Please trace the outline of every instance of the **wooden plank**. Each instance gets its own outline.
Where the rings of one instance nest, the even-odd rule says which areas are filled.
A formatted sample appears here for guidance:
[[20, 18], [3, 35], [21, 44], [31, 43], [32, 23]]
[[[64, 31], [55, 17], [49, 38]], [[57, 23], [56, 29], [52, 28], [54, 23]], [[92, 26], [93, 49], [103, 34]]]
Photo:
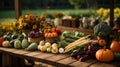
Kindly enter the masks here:
[[10, 56], [6, 54], [2, 54], [2, 67], [5, 67], [10, 66], [11, 62], [10, 61]]
[[68, 57], [68, 55], [58, 54], [56, 56], [56, 54], [52, 56], [45, 59], [47, 60], [46, 63], [56, 66], [57, 66], [57, 61], [64, 59]]
[[47, 58], [45, 59], [51, 61], [52, 61], [56, 62], [55, 61], [61, 60], [68, 57], [68, 55], [58, 54], [59, 55], [55, 55], [51, 57]]
[[9, 52], [7, 51], [12, 52], [17, 50], [13, 48], [8, 48], [0, 47], [0, 51], [5, 51]]
[[79, 67], [87, 67], [97, 62], [98, 61], [91, 59], [93, 60], [88, 60], [84, 62], [77, 61], [73, 63], [69, 64], [70, 66]]
[[115, 65], [116, 67], [120, 67], [120, 61], [113, 61], [111, 64]]
[[2, 66], [0, 67], [25, 67], [25, 60], [21, 58], [13, 56], [6, 54], [2, 54], [3, 58], [2, 59]]
[[30, 51], [21, 50], [17, 50], [11, 53], [19, 54], [23, 54], [21, 55], [28, 53], [30, 53]]
[[73, 57], [69, 57], [58, 61], [57, 62], [57, 67], [61, 67], [62, 65], [62, 67], [66, 66], [64, 67], [68, 66], [69, 67], [68, 63], [69, 64], [77, 61], [74, 59], [71, 58]]
[[108, 63], [107, 63], [98, 62], [94, 64], [89, 67], [117, 67], [115, 65]]
[[33, 56], [41, 59], [43, 59], [53, 56], [55, 54], [49, 53], [45, 53], [39, 52], [41, 53], [35, 56]]
[[[11, 65], [11, 67], [25, 67], [25, 59], [23, 58], [18, 57], [14, 56], [11, 56], [11, 61], [10, 59]], [[13, 59], [14, 59], [14, 60], [13, 61]]]
[[53, 65], [54, 65], [57, 63], [50, 61], [47, 60], [45, 59], [53, 56], [56, 55], [51, 53], [46, 53], [40, 52], [40, 53], [32, 57], [33, 59], [33, 60], [37, 61], [48, 64]]
[[26, 54], [23, 55], [29, 56], [33, 56], [38, 55], [42, 52], [38, 51], [34, 51]]

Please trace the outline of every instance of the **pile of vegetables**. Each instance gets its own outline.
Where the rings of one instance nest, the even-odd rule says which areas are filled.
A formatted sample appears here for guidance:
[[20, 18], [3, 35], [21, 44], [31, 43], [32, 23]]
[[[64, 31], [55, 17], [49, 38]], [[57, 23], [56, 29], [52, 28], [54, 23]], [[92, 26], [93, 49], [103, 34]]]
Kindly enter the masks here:
[[27, 37], [22, 34], [22, 33], [13, 32], [9, 32], [5, 34], [4, 33], [3, 37], [0, 37], [0, 44], [2, 47], [9, 48], [23, 49], [28, 50], [37, 50], [37, 43], [29, 43]]
[[74, 52], [71, 53], [71, 57], [72, 57], [80, 61], [85, 61], [89, 59], [95, 58], [95, 55], [96, 51], [100, 49], [101, 48], [98, 43], [99, 42], [93, 41], [92, 42], [92, 43], [87, 46], [83, 45], [78, 47], [80, 48], [77, 49], [72, 51]]
[[[10, 33], [12, 32], [7, 33], [1, 37], [0, 38], [0, 46], [7, 48], [11, 48], [22, 49], [30, 51], [39, 50], [42, 52], [46, 52], [57, 53], [66, 53], [70, 54], [71, 57], [80, 61], [84, 61], [90, 59], [96, 58], [98, 61], [103, 62], [110, 62], [114, 60], [119, 61], [120, 55], [120, 45], [119, 41], [116, 41], [114, 40], [109, 43], [103, 38], [110, 35], [112, 31], [111, 27], [110, 27], [105, 23], [102, 22], [98, 24], [94, 27], [94, 33], [95, 35], [100, 37], [100, 39], [96, 40], [92, 40], [90, 37], [90, 35], [87, 35], [81, 32], [74, 32], [64, 31], [63, 34], [60, 30], [60, 29], [53, 27], [44, 30], [44, 34], [43, 32], [39, 32], [34, 30], [29, 33], [28, 34], [28, 37], [26, 37], [27, 35], [23, 35], [22, 33]], [[43, 38], [40, 40], [37, 41], [39, 42], [30, 42], [29, 39], [30, 38], [34, 39], [39, 38]], [[107, 48], [102, 48], [105, 46], [107, 46]], [[50, 41], [50, 40], [54, 40], [55, 41]], [[109, 46], [105, 45], [108, 44], [109, 44]], [[54, 39], [51, 39], [52, 38]]]
[[44, 36], [46, 41], [53, 43], [56, 41], [54, 40], [57, 40], [61, 34], [62, 33], [60, 29], [56, 27], [50, 27], [52, 28], [44, 29]]
[[89, 35], [87, 36], [82, 37], [74, 42], [71, 43], [65, 47], [65, 52], [68, 52], [78, 46], [88, 45], [91, 41], [92, 40], [87, 39]]
[[[120, 44], [118, 40], [112, 40], [110, 37], [111, 33], [112, 34], [112, 28], [109, 26], [104, 22], [101, 22], [95, 26], [94, 29], [94, 34], [99, 37], [98, 39], [98, 43], [102, 48], [97, 51], [95, 55], [96, 59], [101, 62], [110, 62], [114, 60], [115, 60], [119, 61], [120, 55]], [[116, 39], [119, 37], [115, 37], [112, 39]], [[113, 29], [114, 30], [116, 30], [116, 28]], [[117, 33], [115, 32], [113, 32], [113, 33]], [[116, 36], [116, 34], [113, 35]], [[103, 48], [106, 47], [108, 48]]]
[[64, 31], [61, 36], [60, 39], [59, 43], [58, 41], [59, 47], [63, 47], [64, 48], [69, 44], [75, 41], [76, 40], [77, 40], [82, 37], [86, 35], [85, 34], [81, 32], [74, 32]]
[[64, 49], [63, 48], [59, 48], [57, 43], [53, 43], [42, 41], [41, 40], [38, 46], [38, 50], [43, 51], [41, 52], [45, 52], [58, 53], [63, 53], [64, 51]]

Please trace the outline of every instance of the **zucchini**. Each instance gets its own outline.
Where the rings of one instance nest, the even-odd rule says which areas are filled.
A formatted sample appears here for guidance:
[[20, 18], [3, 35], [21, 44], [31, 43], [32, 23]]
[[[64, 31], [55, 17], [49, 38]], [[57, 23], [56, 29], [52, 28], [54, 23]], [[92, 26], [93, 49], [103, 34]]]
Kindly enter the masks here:
[[75, 41], [76, 39], [65, 38], [64, 41], [65, 39], [65, 41], [70, 43]]
[[69, 43], [64, 40], [63, 40], [59, 42], [58, 41], [59, 47], [63, 47], [63, 48], [67, 46]]
[[81, 37], [79, 37], [72, 35], [69, 35], [65, 36], [64, 40], [66, 38], [75, 39], [76, 40], [80, 38]]

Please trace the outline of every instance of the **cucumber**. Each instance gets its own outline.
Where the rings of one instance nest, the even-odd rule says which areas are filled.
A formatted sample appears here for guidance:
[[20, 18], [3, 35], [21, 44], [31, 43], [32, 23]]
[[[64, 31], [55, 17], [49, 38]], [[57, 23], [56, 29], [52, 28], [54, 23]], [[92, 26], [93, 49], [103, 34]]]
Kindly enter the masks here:
[[71, 43], [75, 41], [76, 39], [65, 38], [64, 40], [67, 42]]

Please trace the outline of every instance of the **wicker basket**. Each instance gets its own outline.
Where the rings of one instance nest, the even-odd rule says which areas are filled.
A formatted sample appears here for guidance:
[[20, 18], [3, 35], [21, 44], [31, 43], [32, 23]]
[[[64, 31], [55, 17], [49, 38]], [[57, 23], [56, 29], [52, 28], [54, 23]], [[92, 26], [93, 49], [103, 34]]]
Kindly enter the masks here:
[[47, 42], [54, 43], [54, 42], [57, 37], [52, 37], [50, 38], [45, 38], [46, 43]]
[[28, 42], [30, 43], [34, 43], [32, 42], [38, 43], [42, 40], [44, 39], [42, 38], [34, 38], [28, 37]]

